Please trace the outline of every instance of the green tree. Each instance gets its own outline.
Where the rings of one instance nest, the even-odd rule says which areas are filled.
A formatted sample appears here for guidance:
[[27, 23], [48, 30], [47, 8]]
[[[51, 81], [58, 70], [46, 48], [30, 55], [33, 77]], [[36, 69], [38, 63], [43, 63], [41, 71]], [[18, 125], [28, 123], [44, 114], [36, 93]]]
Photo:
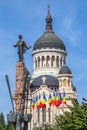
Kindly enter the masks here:
[[14, 130], [11, 128], [13, 128], [11, 123], [8, 122], [6, 125], [5, 121], [4, 116], [2, 112], [0, 115], [0, 130]]
[[0, 125], [0, 130], [6, 130], [1, 124]]
[[6, 129], [7, 130], [13, 130], [13, 128], [12, 124], [8, 122]]
[[4, 128], [5, 126], [5, 121], [3, 113], [1, 113], [0, 116], [0, 126], [1, 124]]
[[0, 130], [6, 130], [6, 128], [4, 116], [2, 112], [0, 115]]
[[58, 130], [87, 130], [87, 102], [85, 101], [82, 102], [81, 105], [77, 103], [77, 102], [73, 100], [72, 103], [73, 101], [73, 107], [70, 107], [69, 105], [70, 112], [65, 112], [64, 115], [58, 116], [60, 117], [56, 116], [56, 125], [55, 125]]

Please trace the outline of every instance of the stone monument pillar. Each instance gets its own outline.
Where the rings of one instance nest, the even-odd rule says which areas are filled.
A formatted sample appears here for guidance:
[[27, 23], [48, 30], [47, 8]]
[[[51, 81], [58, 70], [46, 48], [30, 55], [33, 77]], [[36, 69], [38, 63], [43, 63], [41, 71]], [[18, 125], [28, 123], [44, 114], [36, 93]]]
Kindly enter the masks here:
[[12, 123], [13, 125], [14, 130], [28, 130], [28, 123], [31, 121], [32, 115], [31, 113], [27, 113], [28, 100], [29, 92], [30, 74], [28, 70], [25, 66], [23, 59], [23, 55], [27, 49], [31, 48], [27, 46], [25, 42], [25, 41], [22, 40], [22, 36], [20, 34], [19, 36], [19, 40], [14, 47], [18, 47], [18, 50], [19, 60], [16, 64], [16, 87], [15, 92], [13, 97], [12, 97], [14, 101], [14, 108], [13, 112], [10, 112], [7, 116], [8, 122]]
[[[25, 64], [22, 62], [17, 62], [16, 65], [16, 86], [15, 93], [13, 97], [13, 98], [15, 102], [15, 112], [19, 112], [21, 110], [19, 109], [23, 109], [24, 106], [23, 101], [25, 99], [22, 99], [22, 96], [24, 84], [24, 74]], [[21, 108], [21, 107], [22, 107], [23, 108]]]

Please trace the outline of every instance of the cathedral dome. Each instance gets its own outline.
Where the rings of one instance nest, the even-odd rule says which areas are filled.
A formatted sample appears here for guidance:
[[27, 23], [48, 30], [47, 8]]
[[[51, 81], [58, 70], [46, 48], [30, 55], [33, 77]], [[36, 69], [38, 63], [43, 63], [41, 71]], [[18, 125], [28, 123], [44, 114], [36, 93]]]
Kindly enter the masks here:
[[49, 75], [42, 75], [38, 77], [33, 80], [30, 85], [30, 88], [36, 87], [40, 87], [42, 85], [47, 85], [48, 87], [53, 86], [54, 87], [58, 87], [59, 86], [59, 82], [57, 78], [53, 76]]
[[65, 65], [60, 69], [59, 74], [72, 74], [71, 70], [68, 68], [69, 67]]
[[43, 34], [43, 35], [38, 38], [35, 43], [33, 47], [33, 51], [43, 49], [50, 48], [48, 49], [53, 49], [53, 48], [62, 50], [66, 51], [66, 50], [65, 46], [63, 42], [52, 30], [52, 18], [50, 14], [50, 10], [48, 10], [48, 14], [46, 18], [46, 30]]
[[46, 32], [39, 38], [38, 38], [34, 45], [33, 50], [37, 50], [38, 48], [38, 50], [43, 48], [44, 49], [48, 48], [51, 49], [53, 48], [62, 50], [66, 51], [65, 45], [64, 44], [62, 40], [57, 36], [56, 36], [54, 32]]

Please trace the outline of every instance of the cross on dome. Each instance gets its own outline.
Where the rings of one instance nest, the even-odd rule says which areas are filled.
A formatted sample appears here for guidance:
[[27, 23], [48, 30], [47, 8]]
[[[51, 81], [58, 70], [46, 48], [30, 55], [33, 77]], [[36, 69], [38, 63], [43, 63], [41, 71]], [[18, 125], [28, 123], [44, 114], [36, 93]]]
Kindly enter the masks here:
[[46, 82], [46, 77], [44, 76], [43, 75], [42, 80], [43, 84], [47, 83]]

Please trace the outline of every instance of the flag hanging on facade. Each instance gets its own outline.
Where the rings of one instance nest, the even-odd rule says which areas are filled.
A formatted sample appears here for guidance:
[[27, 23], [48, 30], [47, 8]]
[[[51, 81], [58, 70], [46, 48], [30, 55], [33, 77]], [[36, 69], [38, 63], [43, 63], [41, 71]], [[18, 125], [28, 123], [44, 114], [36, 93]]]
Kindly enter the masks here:
[[49, 106], [53, 105], [52, 104], [52, 96], [53, 95], [49, 94], [48, 101]]
[[45, 93], [44, 93], [42, 98], [41, 99], [42, 107], [46, 107], [46, 103], [47, 101]]
[[59, 103], [61, 106], [62, 102], [62, 97], [60, 92], [59, 94]]
[[62, 99], [63, 104], [66, 104], [66, 93], [64, 91], [63, 96], [63, 101]]
[[52, 105], [55, 105], [55, 97], [56, 99], [55, 93], [53, 93], [52, 100]]
[[36, 100], [34, 97], [32, 100], [32, 109], [36, 108], [35, 107], [35, 104]]
[[43, 105], [41, 101], [41, 97], [40, 94], [38, 100], [37, 104], [37, 108], [40, 109], [42, 106]]
[[60, 98], [58, 92], [57, 91], [55, 101], [55, 105], [57, 108], [60, 104]]
[[35, 106], [37, 107], [38, 106], [38, 102], [39, 98], [37, 94], [36, 99]]

